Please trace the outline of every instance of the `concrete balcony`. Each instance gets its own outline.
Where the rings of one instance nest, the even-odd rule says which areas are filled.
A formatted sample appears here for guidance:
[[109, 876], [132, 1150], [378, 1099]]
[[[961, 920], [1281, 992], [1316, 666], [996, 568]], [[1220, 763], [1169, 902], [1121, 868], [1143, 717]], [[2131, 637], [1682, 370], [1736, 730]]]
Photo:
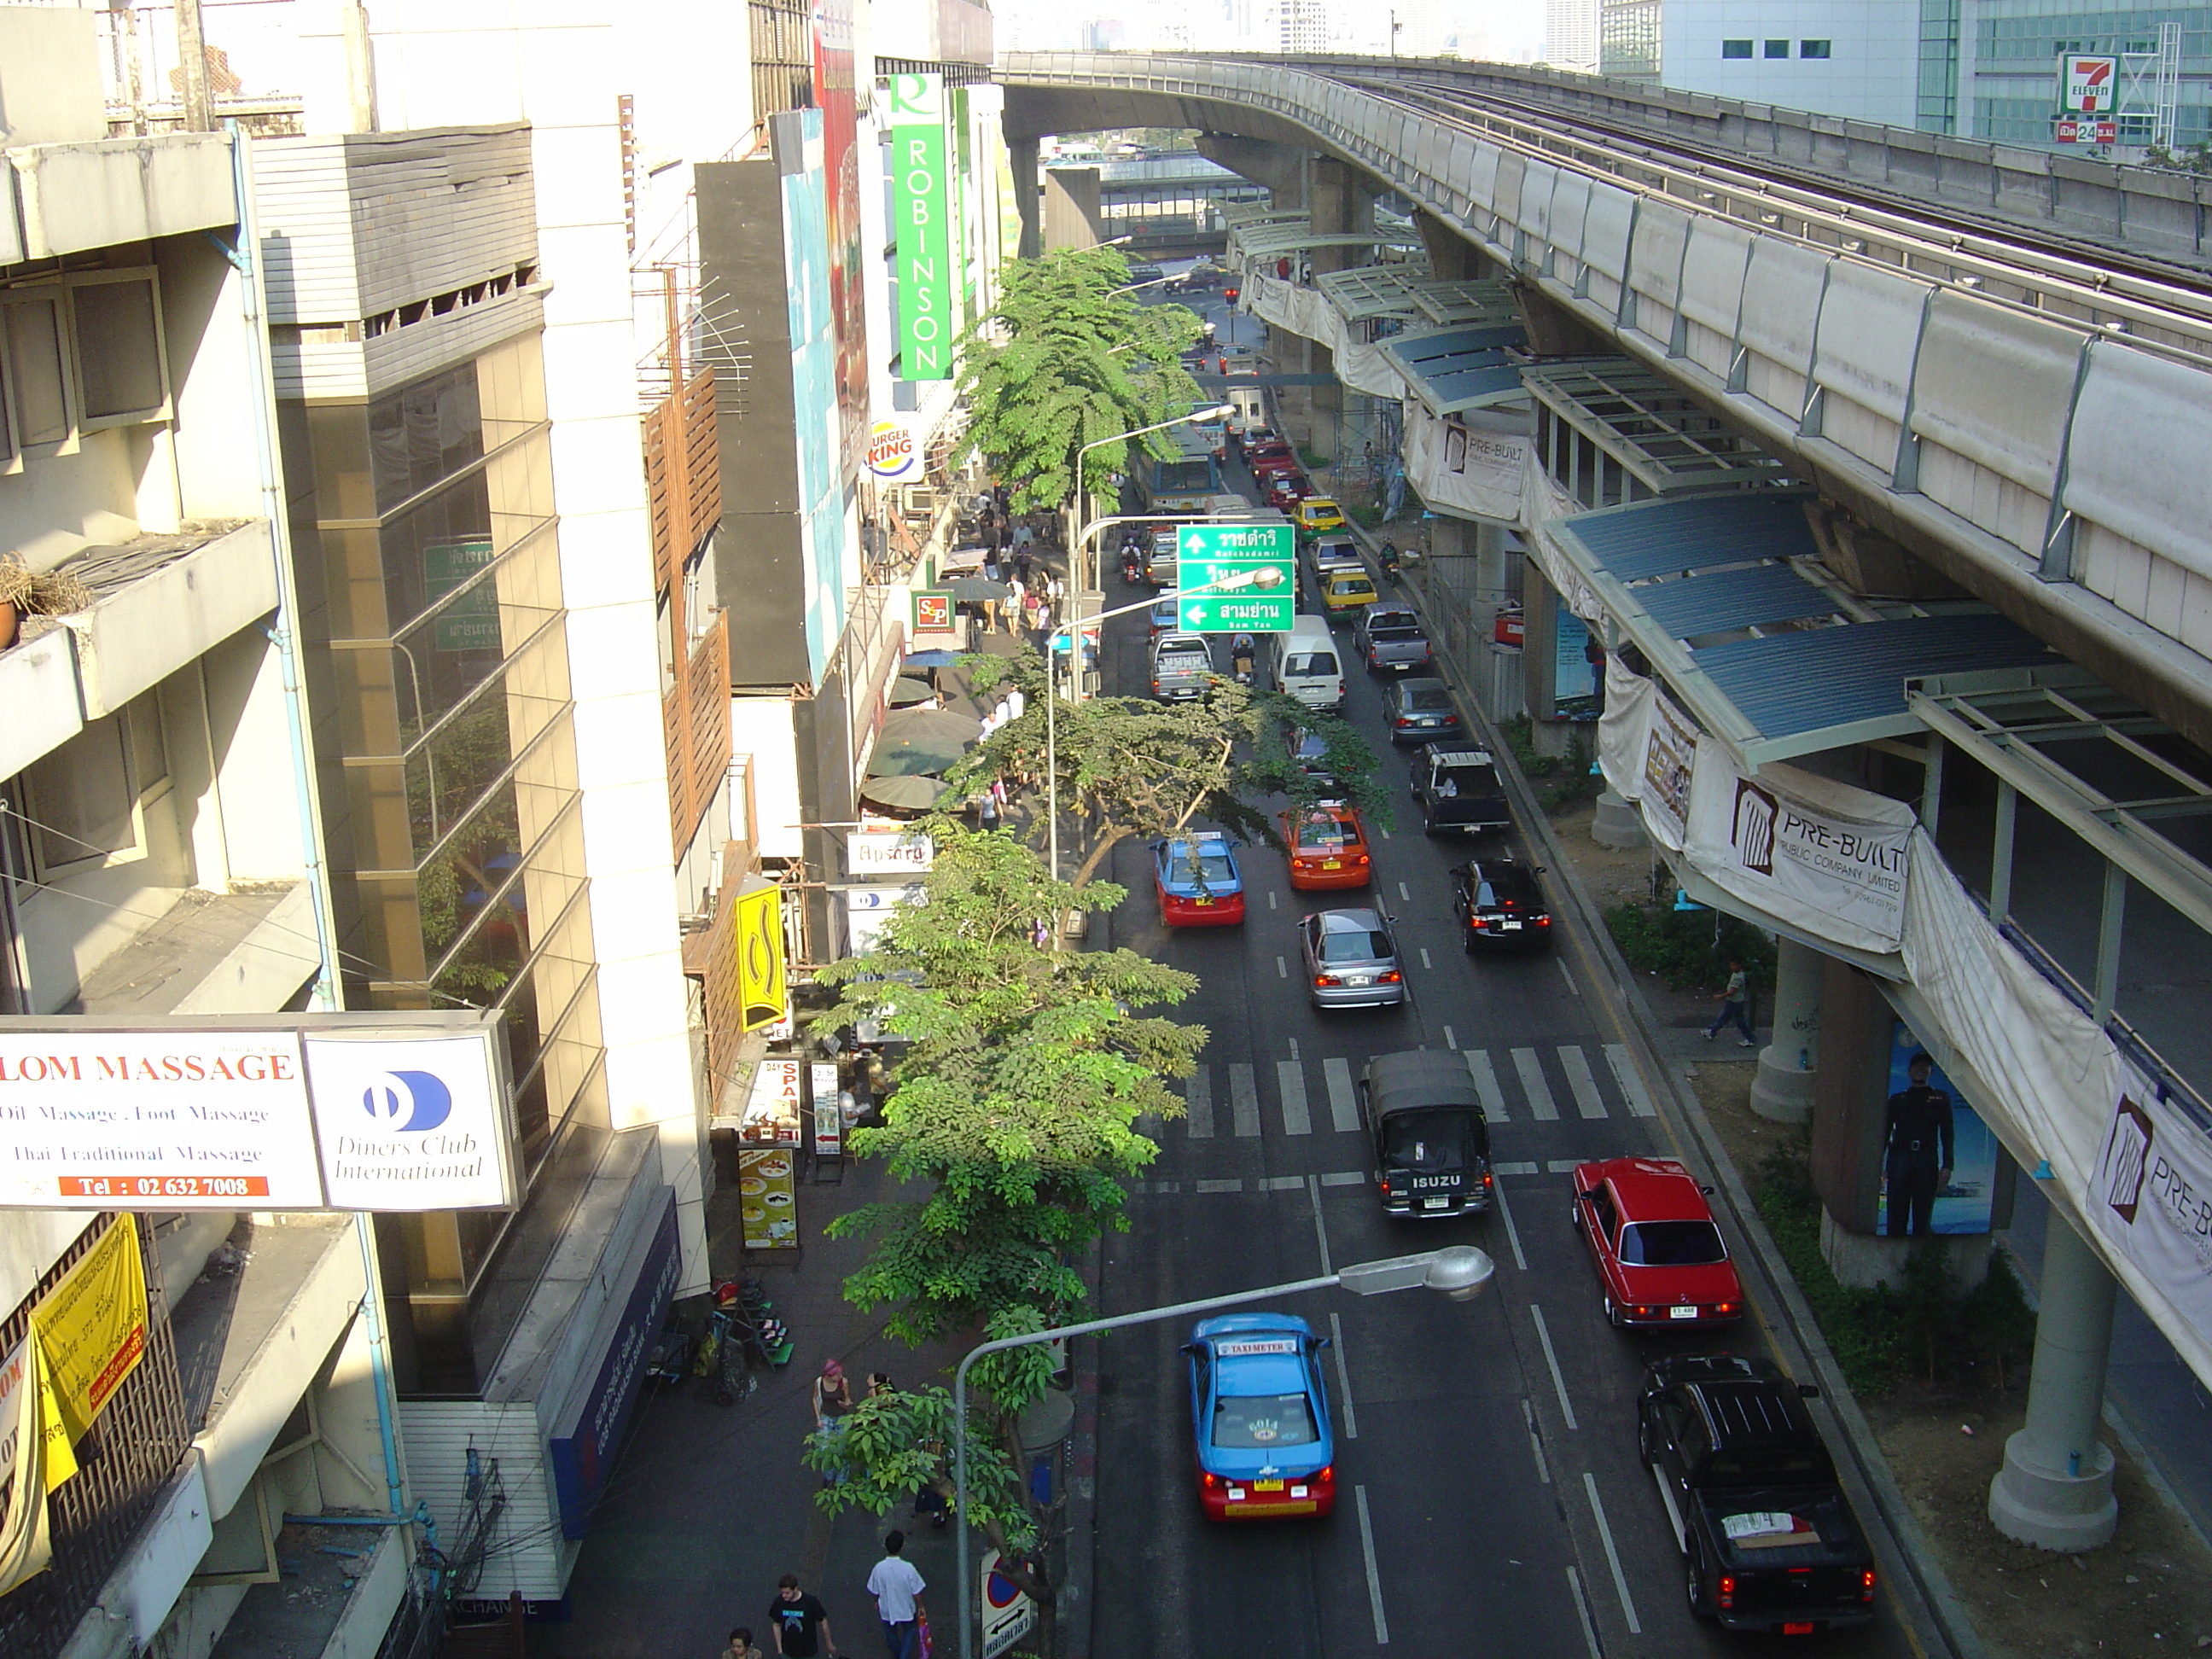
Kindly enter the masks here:
[[31, 617], [15, 647], [0, 655], [0, 705], [9, 715], [0, 726], [0, 776], [12, 775], [79, 732], [85, 721], [106, 715], [276, 608], [277, 590], [269, 525], [258, 520], [195, 526], [176, 534], [145, 535], [119, 545], [88, 547], [57, 568], [83, 580], [95, 593], [93, 605], [65, 621]]
[[160, 136], [33, 145], [5, 151], [9, 171], [0, 204], [0, 264], [53, 258], [76, 252], [232, 226], [238, 219], [229, 139], [222, 134], [179, 133]]
[[220, 894], [190, 889], [148, 928], [107, 957], [85, 980], [76, 1012], [109, 1018], [256, 1013], [283, 1006], [318, 969], [310, 889], [304, 882], [261, 891]]

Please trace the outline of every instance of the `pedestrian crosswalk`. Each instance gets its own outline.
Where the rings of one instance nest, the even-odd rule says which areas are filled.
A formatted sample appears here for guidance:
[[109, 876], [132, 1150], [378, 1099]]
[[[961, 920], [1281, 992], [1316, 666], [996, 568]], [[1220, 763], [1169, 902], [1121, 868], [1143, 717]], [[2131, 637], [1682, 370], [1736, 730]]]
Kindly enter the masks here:
[[[1329, 1131], [1355, 1133], [1360, 1127], [1353, 1062], [1340, 1057], [1310, 1060], [1295, 1056], [1273, 1062], [1273, 1090], [1263, 1099], [1261, 1066], [1244, 1062], [1201, 1066], [1183, 1086], [1187, 1114], [1179, 1124], [1146, 1124], [1149, 1130], [1192, 1140], [1314, 1136], [1316, 1109], [1325, 1098]], [[1580, 1121], [1655, 1117], [1656, 1109], [1625, 1044], [1561, 1044], [1548, 1048], [1512, 1047], [1499, 1055], [1483, 1048], [1460, 1049], [1488, 1122], [1508, 1123], [1518, 1117], [1538, 1123], [1560, 1121], [1562, 1097], [1571, 1102]], [[1217, 1083], [1225, 1087], [1228, 1111], [1225, 1129], [1218, 1110]]]

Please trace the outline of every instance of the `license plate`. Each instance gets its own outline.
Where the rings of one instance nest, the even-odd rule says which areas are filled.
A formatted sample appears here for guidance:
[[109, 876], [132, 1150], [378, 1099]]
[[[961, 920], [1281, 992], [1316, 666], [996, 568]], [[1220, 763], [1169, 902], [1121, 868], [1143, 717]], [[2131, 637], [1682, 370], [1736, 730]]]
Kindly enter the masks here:
[[1343, 867], [1342, 860], [1324, 860], [1321, 867], [1325, 870], [1337, 870]]
[[1286, 1481], [1280, 1480], [1257, 1480], [1250, 1483], [1250, 1490], [1256, 1492], [1279, 1492], [1285, 1490]]
[[1522, 929], [1522, 924], [1519, 920], [1504, 920], [1499, 923], [1502, 931], [1518, 931]]
[[1785, 1635], [1809, 1635], [1814, 1633], [1816, 1627], [1812, 1621], [1785, 1622], [1782, 1626], [1782, 1633]]
[[1348, 987], [1365, 987], [1370, 983], [1370, 976], [1363, 975], [1351, 975], [1344, 976], [1344, 983]]
[[1424, 1207], [1427, 1209], [1442, 1209], [1449, 1207], [1451, 1200], [1448, 1196], [1425, 1197], [1423, 1201]]
[[1669, 1309], [1669, 1317], [1675, 1320], [1693, 1319], [1698, 1316], [1698, 1309], [1693, 1305], [1689, 1306], [1675, 1306]]
[[1211, 908], [1216, 901], [1210, 897], [1197, 897], [1191, 902], [1198, 908]]

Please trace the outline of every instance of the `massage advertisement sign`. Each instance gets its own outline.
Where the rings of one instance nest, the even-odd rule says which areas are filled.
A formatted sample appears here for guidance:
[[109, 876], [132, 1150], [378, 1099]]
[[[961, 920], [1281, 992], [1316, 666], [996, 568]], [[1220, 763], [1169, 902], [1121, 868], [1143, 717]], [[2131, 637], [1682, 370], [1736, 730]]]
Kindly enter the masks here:
[[86, 1019], [0, 1018], [0, 1206], [106, 1210], [425, 1210], [509, 1206], [517, 1201], [512, 1117], [498, 1018], [472, 1013], [294, 1016], [289, 1021], [140, 1021], [127, 1029]]

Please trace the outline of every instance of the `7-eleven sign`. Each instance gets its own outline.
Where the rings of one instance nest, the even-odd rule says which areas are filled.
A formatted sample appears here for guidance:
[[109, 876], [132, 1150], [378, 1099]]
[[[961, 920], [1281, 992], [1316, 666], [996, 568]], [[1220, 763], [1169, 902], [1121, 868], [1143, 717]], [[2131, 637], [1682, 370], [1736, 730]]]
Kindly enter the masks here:
[[2117, 107], [2118, 86], [2118, 62], [2112, 55], [2063, 54], [2061, 60], [2063, 108], [2070, 112], [2088, 113], [2110, 112]]

